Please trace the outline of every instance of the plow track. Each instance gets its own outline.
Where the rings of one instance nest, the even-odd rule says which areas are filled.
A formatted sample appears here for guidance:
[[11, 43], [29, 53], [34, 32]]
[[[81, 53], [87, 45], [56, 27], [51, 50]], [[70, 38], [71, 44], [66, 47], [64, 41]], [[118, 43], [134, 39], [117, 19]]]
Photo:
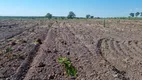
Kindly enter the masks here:
[[[133, 74], [131, 73], [133, 72], [127, 73], [127, 69], [128, 71], [129, 72], [130, 69], [134, 68], [134, 63], [135, 65], [136, 61], [142, 60], [141, 59], [142, 52], [141, 51], [142, 49], [139, 48], [137, 42], [140, 42], [138, 41], [125, 41], [123, 42], [112, 39], [107, 39], [108, 38], [104, 39], [101, 39], [99, 44], [101, 45], [98, 47], [100, 50], [101, 55], [114, 67], [119, 70], [125, 71], [125, 74], [130, 75], [128, 74]], [[123, 78], [121, 77], [122, 80], [126, 80], [129, 79], [127, 80], [131, 79], [129, 80], [133, 79], [132, 77], [126, 78], [125, 78], [123, 74]], [[140, 72], [138, 70], [140, 70], [142, 67], [141, 67], [137, 68], [137, 70], [139, 72], [136, 72], [140, 74]], [[138, 79], [140, 79], [139, 77]]]
[[[22, 33], [15, 33], [10, 37], [5, 35], [1, 40], [0, 52], [1, 50], [0, 56], [0, 80], [4, 80], [8, 79], [13, 80], [141, 80], [142, 78], [142, 38], [142, 34], [140, 25], [128, 20], [124, 21], [107, 20], [106, 27], [103, 26], [103, 20], [98, 20], [72, 20], [52, 21], [44, 20], [30, 21], [33, 23], [29, 23], [25, 20], [23, 24], [21, 24], [20, 20], [17, 24], [22, 25], [24, 24], [27, 26], [24, 30], [22, 26], [21, 27]], [[62, 65], [58, 61], [58, 57], [66, 57], [70, 59], [73, 65], [77, 70], [77, 77], [75, 78], [67, 76]], [[9, 47], [12, 48], [12, 52], [4, 53], [3, 49], [4, 50]], [[19, 41], [23, 40], [22, 42], [11, 45], [9, 43], [17, 40]], [[11, 58], [15, 55], [19, 57]], [[6, 57], [10, 55], [10, 59]], [[2, 26], [1, 25], [0, 29], [4, 27]], [[13, 21], [14, 24], [17, 21]], [[6, 29], [8, 25], [6, 25], [5, 27]], [[38, 43], [35, 44], [36, 40]], [[5, 26], [4, 22], [0, 22], [4, 24]], [[4, 38], [5, 36], [5, 40], [3, 40]]]

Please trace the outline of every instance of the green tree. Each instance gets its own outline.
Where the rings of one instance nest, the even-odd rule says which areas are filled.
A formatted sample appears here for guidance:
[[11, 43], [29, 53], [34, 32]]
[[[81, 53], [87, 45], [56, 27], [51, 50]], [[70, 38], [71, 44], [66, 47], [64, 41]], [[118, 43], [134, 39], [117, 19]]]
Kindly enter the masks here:
[[48, 13], [47, 13], [45, 17], [48, 17], [46, 18], [51, 19], [52, 18], [52, 14]]
[[136, 15], [133, 13], [128, 14], [132, 17], [134, 17]]
[[87, 19], [91, 17], [90, 16], [88, 13], [86, 16]]
[[142, 12], [140, 12], [140, 16], [142, 17]]
[[89, 17], [92, 18], [94, 18], [94, 16]]
[[140, 12], [136, 12], [135, 15], [137, 18], [140, 14]]
[[76, 17], [75, 13], [72, 11], [70, 11], [67, 17], [68, 19], [72, 19]]

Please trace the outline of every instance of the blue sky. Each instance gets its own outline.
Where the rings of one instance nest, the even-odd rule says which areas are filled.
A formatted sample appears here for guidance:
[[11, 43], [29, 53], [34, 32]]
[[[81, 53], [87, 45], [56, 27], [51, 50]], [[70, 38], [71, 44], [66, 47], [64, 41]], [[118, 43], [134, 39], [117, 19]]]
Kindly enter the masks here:
[[92, 16], [99, 17], [115, 17], [124, 16], [128, 16], [130, 12], [135, 12], [139, 11], [142, 12], [142, 0], [0, 0], [0, 16], [42, 16], [49, 12], [50, 13], [54, 15], [52, 16], [67, 16], [67, 15], [69, 11], [73, 11], [76, 15], [76, 16], [83, 17], [87, 14], [94, 15]]

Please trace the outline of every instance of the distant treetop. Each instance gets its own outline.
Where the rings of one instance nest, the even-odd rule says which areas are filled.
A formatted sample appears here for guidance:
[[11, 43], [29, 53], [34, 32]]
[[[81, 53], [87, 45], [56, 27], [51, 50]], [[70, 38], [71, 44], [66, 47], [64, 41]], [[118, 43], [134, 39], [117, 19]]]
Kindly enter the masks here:
[[52, 14], [48, 13], [44, 16], [47, 17], [49, 19], [53, 18], [52, 17]]
[[75, 13], [72, 11], [70, 11], [67, 17], [68, 19], [72, 19], [76, 17]]

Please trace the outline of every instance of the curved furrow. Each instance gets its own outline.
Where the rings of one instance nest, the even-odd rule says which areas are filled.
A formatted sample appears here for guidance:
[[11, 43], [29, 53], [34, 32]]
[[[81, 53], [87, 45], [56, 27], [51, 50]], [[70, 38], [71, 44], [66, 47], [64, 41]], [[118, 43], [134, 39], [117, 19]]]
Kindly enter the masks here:
[[[123, 63], [120, 59], [116, 59], [115, 57], [109, 55], [112, 55], [110, 54], [110, 50], [107, 48], [109, 47], [107, 41], [109, 41], [109, 39], [101, 39], [100, 41], [102, 42], [100, 48], [101, 48], [100, 53], [101, 55], [106, 61], [110, 66], [110, 67], [112, 70], [113, 71], [121, 77], [124, 77], [120, 80], [126, 80], [129, 79], [125, 76], [126, 75], [121, 73], [125, 72], [126, 67], [127, 69], [127, 65]], [[98, 47], [98, 49], [99, 49], [99, 48]], [[118, 66], [118, 64], [119, 64], [119, 65]]]
[[109, 45], [108, 47], [107, 41], [110, 39], [103, 39], [101, 44], [101, 48], [104, 49], [109, 49]]
[[[128, 41], [128, 44], [131, 51], [133, 51], [133, 54], [139, 57], [141, 57], [139, 50], [138, 52], [139, 49], [134, 45], [136, 44], [132, 42], [134, 41]], [[137, 51], [137, 49], [138, 49], [138, 50]]]
[[114, 47], [114, 45], [112, 41], [114, 40], [106, 39], [107, 40], [103, 41], [102, 45], [103, 44], [105, 45], [101, 47], [103, 48], [102, 51], [104, 52], [102, 52], [107, 61], [109, 61], [112, 65], [121, 70], [125, 70], [127, 66], [126, 65], [123, 60], [124, 59], [126, 58], [122, 57], [118, 52], [117, 53]]
[[132, 58], [139, 59], [140, 59], [140, 58], [137, 54], [136, 50], [133, 48], [132, 47], [130, 44], [130, 41], [125, 41], [124, 44], [128, 51], [129, 51], [128, 56], [129, 54]]
[[115, 59], [119, 56], [115, 55], [115, 52], [114, 47], [111, 46], [112, 43], [110, 39], [104, 39], [103, 41], [102, 39], [101, 50], [105, 58], [110, 59]]
[[108, 39], [103, 39], [101, 45], [101, 50], [102, 56], [104, 56], [106, 58], [110, 57], [113, 58], [113, 56], [114, 55], [110, 54], [109, 46], [107, 42], [110, 40]]
[[[105, 41], [102, 39], [100, 40], [103, 40], [98, 42], [97, 47], [97, 51], [96, 49], [97, 57], [94, 51], [93, 52], [91, 48], [87, 46], [89, 44], [85, 42], [85, 44], [83, 39], [83, 41], [79, 38], [76, 36], [75, 36], [77, 40], [78, 38], [81, 44], [83, 48], [84, 46], [85, 50], [86, 50], [90, 53], [88, 54], [86, 53], [81, 55], [85, 57], [89, 60], [89, 62], [92, 62], [90, 64], [92, 65], [93, 70], [98, 71], [96, 72], [104, 71], [100, 73], [99, 74], [100, 77], [102, 74], [102, 73], [108, 75], [109, 76], [112, 74], [107, 74], [103, 72], [110, 70], [113, 70], [109, 68], [110, 69], [105, 70], [103, 69], [107, 66], [101, 66], [100, 68], [100, 64], [97, 62], [104, 61], [104, 59], [107, 60], [104, 58], [102, 58], [103, 56], [100, 56], [100, 53], [102, 52], [99, 52], [101, 48], [100, 45], [101, 47], [102, 41]], [[69, 32], [71, 31], [72, 34], [72, 31], [71, 29], [73, 28], [67, 27]], [[87, 72], [88, 75], [91, 73]], [[99, 58], [101, 57], [101, 61]], [[95, 80], [93, 79], [92, 79], [90, 80]], [[77, 34], [75, 33], [74, 33], [73, 34]], [[86, 63], [88, 64], [90, 63], [88, 63]], [[88, 67], [90, 66], [86, 65], [88, 66]], [[110, 66], [109, 64], [108, 66]], [[91, 65], [90, 67], [91, 68]]]
[[118, 53], [115, 48], [113, 42], [115, 40], [112, 39], [110, 39], [107, 41], [110, 52], [114, 57], [118, 58]]
[[119, 53], [121, 57], [126, 57], [126, 54], [125, 54], [120, 46], [121, 42], [120, 44], [120, 41], [113, 41], [114, 46], [116, 51], [117, 51], [118, 55]]
[[124, 54], [128, 57], [131, 58], [130, 53], [132, 53], [129, 49], [125, 44], [125, 42], [121, 42], [119, 45]]
[[106, 54], [104, 53], [108, 52], [109, 48], [109, 47], [108, 43], [107, 43], [109, 39], [103, 39], [101, 45], [101, 49], [102, 53]]
[[132, 43], [131, 41], [131, 44], [133, 48], [133, 50], [134, 48], [137, 53], [137, 55], [138, 55], [142, 57], [142, 49], [137, 46], [137, 42], [133, 41]]

